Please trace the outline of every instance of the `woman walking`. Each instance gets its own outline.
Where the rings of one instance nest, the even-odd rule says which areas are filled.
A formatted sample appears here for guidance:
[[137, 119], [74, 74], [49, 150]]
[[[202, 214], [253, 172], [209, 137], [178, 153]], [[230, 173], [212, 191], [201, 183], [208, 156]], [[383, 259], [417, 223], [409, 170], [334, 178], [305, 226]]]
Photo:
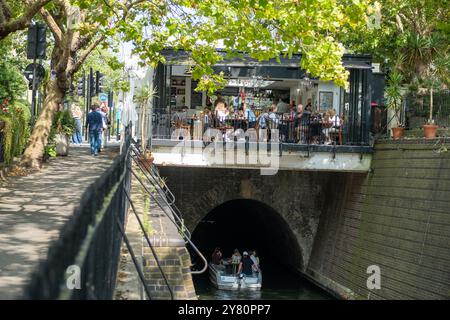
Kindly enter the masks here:
[[82, 127], [81, 120], [82, 116], [82, 112], [79, 106], [75, 104], [72, 104], [71, 108], [71, 112], [73, 117], [75, 121], [75, 125], [76, 125], [75, 131], [72, 136], [72, 142], [75, 144], [82, 144], [83, 140], [82, 135], [82, 131], [81, 133]]

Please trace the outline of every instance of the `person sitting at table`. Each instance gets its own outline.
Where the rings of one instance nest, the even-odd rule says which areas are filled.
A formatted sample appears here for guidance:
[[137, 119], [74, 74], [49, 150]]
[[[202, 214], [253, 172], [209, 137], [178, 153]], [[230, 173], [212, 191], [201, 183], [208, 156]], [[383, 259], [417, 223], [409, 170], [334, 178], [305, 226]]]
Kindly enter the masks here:
[[281, 99], [281, 101], [277, 101], [277, 107], [275, 112], [279, 114], [289, 113], [289, 106], [285, 99]]
[[229, 110], [226, 107], [225, 103], [223, 99], [217, 99], [215, 103], [215, 114], [220, 123], [224, 123], [226, 118], [229, 114]]
[[307, 140], [309, 140], [309, 123], [311, 114], [310, 110], [308, 110], [304, 109], [302, 104], [297, 105], [296, 123], [296, 127], [298, 143], [307, 143]]
[[237, 118], [240, 119], [244, 119], [245, 117], [244, 113], [244, 109], [245, 108], [241, 107], [238, 109]]
[[314, 112], [316, 113], [311, 114], [309, 124], [309, 130], [311, 142], [313, 144], [319, 144], [321, 140], [322, 128], [322, 115], [318, 112]]
[[331, 121], [330, 110], [327, 110], [324, 114], [322, 120], [322, 132], [325, 138], [325, 144], [329, 144], [330, 139], [329, 136], [329, 131], [332, 125]]
[[[300, 102], [297, 106], [296, 113], [296, 119], [301, 119], [303, 114], [304, 108], [303, 110], [303, 106]], [[298, 122], [297, 120], [296, 122]]]
[[205, 107], [203, 113], [203, 128], [205, 132], [210, 126], [211, 128], [213, 120], [212, 117], [212, 113], [209, 107]]
[[307, 99], [307, 103], [305, 107], [305, 110], [309, 110], [309, 112], [312, 112], [312, 100], [313, 99], [309, 98]]
[[275, 107], [273, 107], [269, 109], [268, 119], [272, 122], [272, 127], [270, 128], [274, 129], [278, 127], [279, 119], [276, 113], [277, 112], [277, 108]]
[[278, 118], [275, 112], [276, 108], [273, 104], [269, 109], [268, 112], [263, 113], [260, 117], [259, 120], [259, 125], [261, 129], [265, 129], [269, 126], [269, 122], [273, 123], [272, 124], [272, 128], [273, 128], [273, 124], [277, 124], [278, 122]]
[[340, 119], [336, 112], [334, 108], [327, 111], [327, 115], [324, 120], [324, 127], [326, 127], [322, 130], [326, 140], [324, 144], [331, 144], [330, 133], [337, 133], [340, 126]]
[[188, 112], [186, 111], [188, 110], [187, 106], [183, 106], [181, 109], [181, 112], [175, 112], [173, 116], [172, 117], [172, 121], [177, 128], [181, 127], [183, 125], [187, 125]]
[[243, 103], [244, 118], [247, 120], [249, 125], [247, 126], [250, 128], [254, 128], [256, 124], [256, 116], [252, 109], [248, 107], [246, 103]]

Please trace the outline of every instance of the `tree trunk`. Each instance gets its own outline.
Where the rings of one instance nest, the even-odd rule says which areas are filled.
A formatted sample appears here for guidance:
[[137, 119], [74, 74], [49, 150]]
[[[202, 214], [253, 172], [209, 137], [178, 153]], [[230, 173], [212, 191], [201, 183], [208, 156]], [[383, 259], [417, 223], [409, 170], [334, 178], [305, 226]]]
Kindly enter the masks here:
[[146, 154], [145, 149], [146, 149], [145, 130], [145, 108], [146, 110], [144, 102], [141, 107], [142, 111], [141, 114], [141, 142], [142, 150], [144, 157], [145, 158], [146, 158]]
[[58, 85], [56, 80], [51, 80], [48, 84], [46, 97], [44, 101], [43, 108], [35, 124], [27, 146], [24, 153], [21, 161], [21, 165], [35, 169], [39, 169], [41, 165], [45, 147], [47, 144], [52, 125], [53, 119], [56, 112], [57, 112], [59, 103], [61, 103], [64, 93]]
[[433, 88], [430, 88], [430, 107], [429, 122], [431, 125], [433, 118]]

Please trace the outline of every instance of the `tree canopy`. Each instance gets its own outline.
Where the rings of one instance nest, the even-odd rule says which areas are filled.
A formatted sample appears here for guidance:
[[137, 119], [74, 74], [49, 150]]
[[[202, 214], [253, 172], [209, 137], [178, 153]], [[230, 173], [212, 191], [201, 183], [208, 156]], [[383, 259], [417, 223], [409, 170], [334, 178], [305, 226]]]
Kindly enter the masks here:
[[2, 45], [0, 47], [0, 101], [6, 100], [12, 101], [23, 98], [26, 92], [26, 82], [23, 75], [23, 72], [26, 66], [26, 61], [21, 53], [23, 53], [24, 49], [16, 39], [10, 39], [2, 41]]
[[390, 68], [402, 74], [404, 83], [409, 84], [413, 87], [426, 86], [430, 79], [437, 81], [442, 85], [448, 87], [450, 83], [449, 73], [450, 63], [449, 41], [450, 37], [450, 4], [448, 0], [406, 0], [402, 1], [390, 0], [379, 0], [381, 22], [375, 27], [370, 25], [363, 28], [358, 32], [346, 34], [343, 40], [349, 48], [355, 51], [363, 51], [373, 54], [375, 58], [384, 63]]
[[283, 55], [290, 56], [295, 53], [302, 53], [301, 67], [313, 76], [326, 80], [333, 80], [339, 85], [345, 86], [348, 74], [341, 62], [341, 58], [345, 51], [343, 44], [338, 41], [339, 35], [359, 28], [366, 23], [368, 10], [371, 1], [329, 0], [290, 1], [248, 0], [176, 0], [172, 1], [148, 1], [145, 10], [135, 11], [132, 21], [128, 20], [118, 24], [118, 30], [124, 37], [135, 45], [135, 52], [141, 55], [144, 62], [154, 65], [158, 62], [165, 62], [159, 51], [165, 47], [188, 50], [192, 53], [193, 77], [200, 80], [199, 89], [212, 90], [223, 82], [220, 75], [214, 75], [211, 66], [223, 58], [216, 51], [216, 47], [221, 47], [231, 55], [247, 53], [253, 58], [265, 60]]
[[41, 8], [52, 0], [0, 0], [0, 40], [6, 37], [11, 33], [27, 28], [32, 22], [33, 17], [38, 13]]

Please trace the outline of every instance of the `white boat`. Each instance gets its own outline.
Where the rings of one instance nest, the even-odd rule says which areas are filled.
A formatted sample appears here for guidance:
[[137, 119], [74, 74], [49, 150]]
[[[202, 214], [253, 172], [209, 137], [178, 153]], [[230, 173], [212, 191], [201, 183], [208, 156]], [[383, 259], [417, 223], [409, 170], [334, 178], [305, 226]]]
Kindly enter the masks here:
[[251, 275], [242, 275], [242, 278], [237, 275], [227, 274], [223, 268], [223, 270], [219, 268], [215, 264], [209, 263], [209, 276], [210, 280], [218, 289], [225, 290], [260, 290], [262, 285], [262, 276], [261, 272]]

